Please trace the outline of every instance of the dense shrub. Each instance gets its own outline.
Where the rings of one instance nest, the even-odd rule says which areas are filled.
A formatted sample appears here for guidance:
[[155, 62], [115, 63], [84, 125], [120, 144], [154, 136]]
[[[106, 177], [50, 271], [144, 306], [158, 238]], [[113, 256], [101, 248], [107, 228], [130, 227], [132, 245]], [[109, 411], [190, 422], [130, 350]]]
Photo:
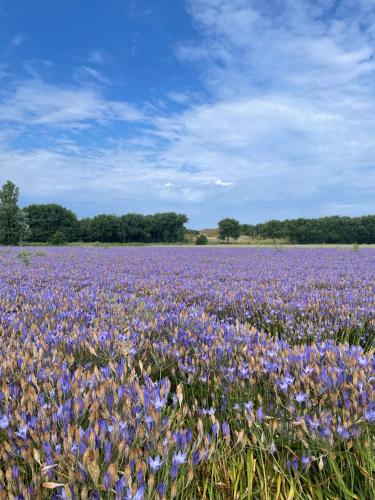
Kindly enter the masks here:
[[50, 237], [49, 238], [47, 242], [51, 245], [63, 245], [66, 243], [66, 239], [65, 235], [62, 231], [58, 230]]
[[195, 243], [197, 245], [206, 245], [208, 244], [208, 240], [206, 236], [207, 235], [201, 234], [196, 238]]

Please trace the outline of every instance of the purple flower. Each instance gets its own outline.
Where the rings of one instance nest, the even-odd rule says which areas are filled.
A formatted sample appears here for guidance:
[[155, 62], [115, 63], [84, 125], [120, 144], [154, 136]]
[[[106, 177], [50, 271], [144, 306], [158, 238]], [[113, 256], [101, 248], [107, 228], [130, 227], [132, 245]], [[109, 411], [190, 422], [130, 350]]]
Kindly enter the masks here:
[[187, 443], [187, 438], [186, 433], [177, 431], [178, 432], [173, 433], [173, 437], [176, 443], [179, 448], [183, 449], [186, 447]]
[[370, 423], [374, 423], [375, 421], [375, 406], [374, 408], [370, 408], [365, 412], [364, 416], [367, 422], [368, 421]]
[[177, 477], [178, 469], [178, 465], [176, 463], [172, 463], [171, 474], [171, 479], [173, 480]]
[[111, 459], [111, 443], [108, 441], [106, 441], [105, 446], [105, 461], [108, 465], [110, 463]]
[[226, 421], [225, 420], [222, 424], [222, 431], [224, 436], [228, 436], [230, 433], [230, 427], [228, 422]]
[[294, 380], [295, 380], [293, 376], [292, 376], [288, 373], [282, 380], [277, 382], [280, 388], [285, 392], [288, 390], [289, 386], [293, 384]]
[[218, 435], [220, 426], [219, 426], [218, 422], [214, 422], [212, 426], [212, 432], [216, 438]]
[[348, 439], [350, 436], [350, 434], [348, 430], [342, 426], [340, 425], [338, 425], [337, 428], [337, 432], [340, 436], [340, 437], [344, 439]]
[[298, 403], [302, 403], [308, 401], [308, 395], [306, 393], [300, 392], [298, 393], [297, 393], [295, 398]]
[[19, 427], [18, 432], [15, 433], [17, 436], [24, 440], [28, 439], [27, 438], [27, 435], [28, 427], [29, 426], [25, 425], [21, 427]]
[[201, 411], [202, 411], [202, 415], [208, 415], [213, 416], [215, 414], [216, 410], [215, 408], [211, 407], [208, 409], [203, 408]]
[[125, 490], [126, 485], [126, 481], [124, 476], [123, 476], [118, 480], [116, 481], [115, 486], [115, 490], [118, 497], [123, 498], [123, 494]]
[[153, 473], [154, 473], [159, 469], [160, 469], [164, 462], [164, 460], [162, 460], [160, 456], [156, 456], [155, 458], [150, 457], [148, 458], [148, 462]]
[[172, 463], [177, 464], [175, 465], [180, 465], [186, 462], [187, 454], [181, 451], [179, 451], [173, 455]]
[[110, 489], [112, 482], [111, 477], [108, 471], [105, 472], [103, 479], [103, 485], [105, 490], [108, 491]]
[[197, 465], [199, 463], [200, 459], [199, 453], [196, 450], [193, 454], [193, 456], [192, 461], [193, 465]]
[[12, 468], [12, 475], [14, 479], [18, 479], [19, 477], [19, 467], [16, 465], [15, 464]]
[[307, 375], [311, 375], [313, 373], [314, 369], [312, 367], [308, 366], [307, 366], [302, 369], [302, 372]]
[[9, 420], [7, 416], [5, 414], [4, 416], [0, 418], [0, 429], [6, 429], [9, 425]]
[[144, 488], [143, 486], [139, 488], [134, 495], [132, 493], [129, 487], [127, 490], [126, 497], [126, 500], [143, 500], [144, 498]]
[[163, 409], [166, 403], [167, 399], [165, 398], [161, 399], [158, 395], [155, 399], [151, 400], [151, 402], [154, 407], [157, 411], [159, 411]]
[[289, 386], [285, 381], [282, 381], [278, 383], [279, 387], [285, 392], [286, 392]]
[[254, 405], [252, 401], [249, 401], [245, 403], [245, 408], [247, 411], [251, 411], [252, 410]]
[[259, 407], [257, 411], [257, 418], [260, 423], [262, 422], [264, 418], [264, 414], [263, 409], [262, 407]]
[[165, 482], [160, 482], [159, 484], [158, 482], [157, 489], [156, 487], [158, 493], [160, 497], [163, 497], [165, 495], [167, 488], [167, 484], [166, 486]]
[[310, 431], [315, 432], [317, 431], [320, 425], [318, 420], [314, 420], [310, 415], [307, 415], [306, 418], [306, 422], [310, 430]]
[[289, 469], [292, 468], [295, 470], [299, 469], [298, 468], [298, 460], [299, 459], [295, 458], [292, 460], [287, 460], [287, 466]]
[[302, 464], [304, 468], [306, 468], [310, 465], [312, 460], [311, 457], [312, 456], [303, 455], [301, 459]]

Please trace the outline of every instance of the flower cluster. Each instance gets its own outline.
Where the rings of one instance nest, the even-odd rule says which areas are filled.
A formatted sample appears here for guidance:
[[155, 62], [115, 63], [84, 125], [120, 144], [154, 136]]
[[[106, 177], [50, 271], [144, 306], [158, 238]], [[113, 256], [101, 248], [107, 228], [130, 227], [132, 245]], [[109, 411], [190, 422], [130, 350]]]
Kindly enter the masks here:
[[374, 353], [375, 311], [375, 252], [370, 249], [357, 252], [334, 249], [293, 249], [276, 252], [272, 249], [122, 248], [50, 248], [33, 254], [27, 267], [17, 257], [16, 249], [0, 250], [0, 498], [40, 498], [50, 494], [56, 498], [111, 498], [140, 500], [147, 497], [171, 498], [201, 475], [223, 452], [252, 446], [274, 457], [285, 455], [290, 473], [324, 467], [321, 450], [331, 451], [370, 438], [375, 424], [375, 360]]

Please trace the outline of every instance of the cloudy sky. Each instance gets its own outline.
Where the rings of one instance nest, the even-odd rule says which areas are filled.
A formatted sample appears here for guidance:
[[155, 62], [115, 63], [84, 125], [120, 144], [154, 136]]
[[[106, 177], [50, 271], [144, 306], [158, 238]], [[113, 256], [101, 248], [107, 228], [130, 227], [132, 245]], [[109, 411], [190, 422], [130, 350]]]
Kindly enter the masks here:
[[375, 213], [375, 0], [32, 0], [0, 0], [0, 182], [10, 179], [21, 187], [21, 205], [58, 201], [82, 216], [104, 213], [178, 211], [188, 214], [191, 228], [214, 226], [221, 217], [232, 216], [249, 223], [270, 219], [335, 214], [355, 215]]

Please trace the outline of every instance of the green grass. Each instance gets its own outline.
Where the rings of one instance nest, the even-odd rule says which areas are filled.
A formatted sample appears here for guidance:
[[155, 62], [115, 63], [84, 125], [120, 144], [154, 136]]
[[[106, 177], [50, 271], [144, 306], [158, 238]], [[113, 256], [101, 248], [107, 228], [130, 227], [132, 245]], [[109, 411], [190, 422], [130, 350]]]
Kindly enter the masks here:
[[[228, 415], [220, 415], [220, 420], [230, 420], [235, 435], [227, 438], [220, 433], [215, 443], [212, 455], [208, 461], [198, 465], [190, 479], [187, 474], [181, 474], [175, 484], [176, 498], [183, 499], [201, 498], [207, 500], [249, 500], [253, 499], [270, 500], [336, 500], [341, 499], [372, 500], [375, 496], [375, 481], [374, 428], [368, 427], [359, 440], [339, 442], [329, 445], [327, 442], [307, 439], [300, 442], [290, 442], [281, 430], [277, 432], [276, 420], [274, 433], [268, 421], [266, 425], [260, 424], [247, 431], [243, 421], [239, 419], [237, 427], [230, 412]], [[189, 408], [193, 408], [196, 402], [208, 397], [212, 406], [219, 408], [221, 392], [212, 390], [209, 395], [202, 393], [202, 386], [196, 384], [184, 387], [184, 403]], [[306, 468], [300, 467], [296, 470], [288, 465], [288, 461], [303, 455], [306, 450], [312, 455], [311, 465]], [[203, 417], [202, 432], [208, 432], [211, 422], [209, 418]], [[270, 444], [275, 438], [276, 450], [271, 452]], [[162, 373], [173, 380], [173, 373]], [[197, 422], [186, 422], [192, 427], [197, 426]], [[237, 401], [240, 393], [231, 395]]]

